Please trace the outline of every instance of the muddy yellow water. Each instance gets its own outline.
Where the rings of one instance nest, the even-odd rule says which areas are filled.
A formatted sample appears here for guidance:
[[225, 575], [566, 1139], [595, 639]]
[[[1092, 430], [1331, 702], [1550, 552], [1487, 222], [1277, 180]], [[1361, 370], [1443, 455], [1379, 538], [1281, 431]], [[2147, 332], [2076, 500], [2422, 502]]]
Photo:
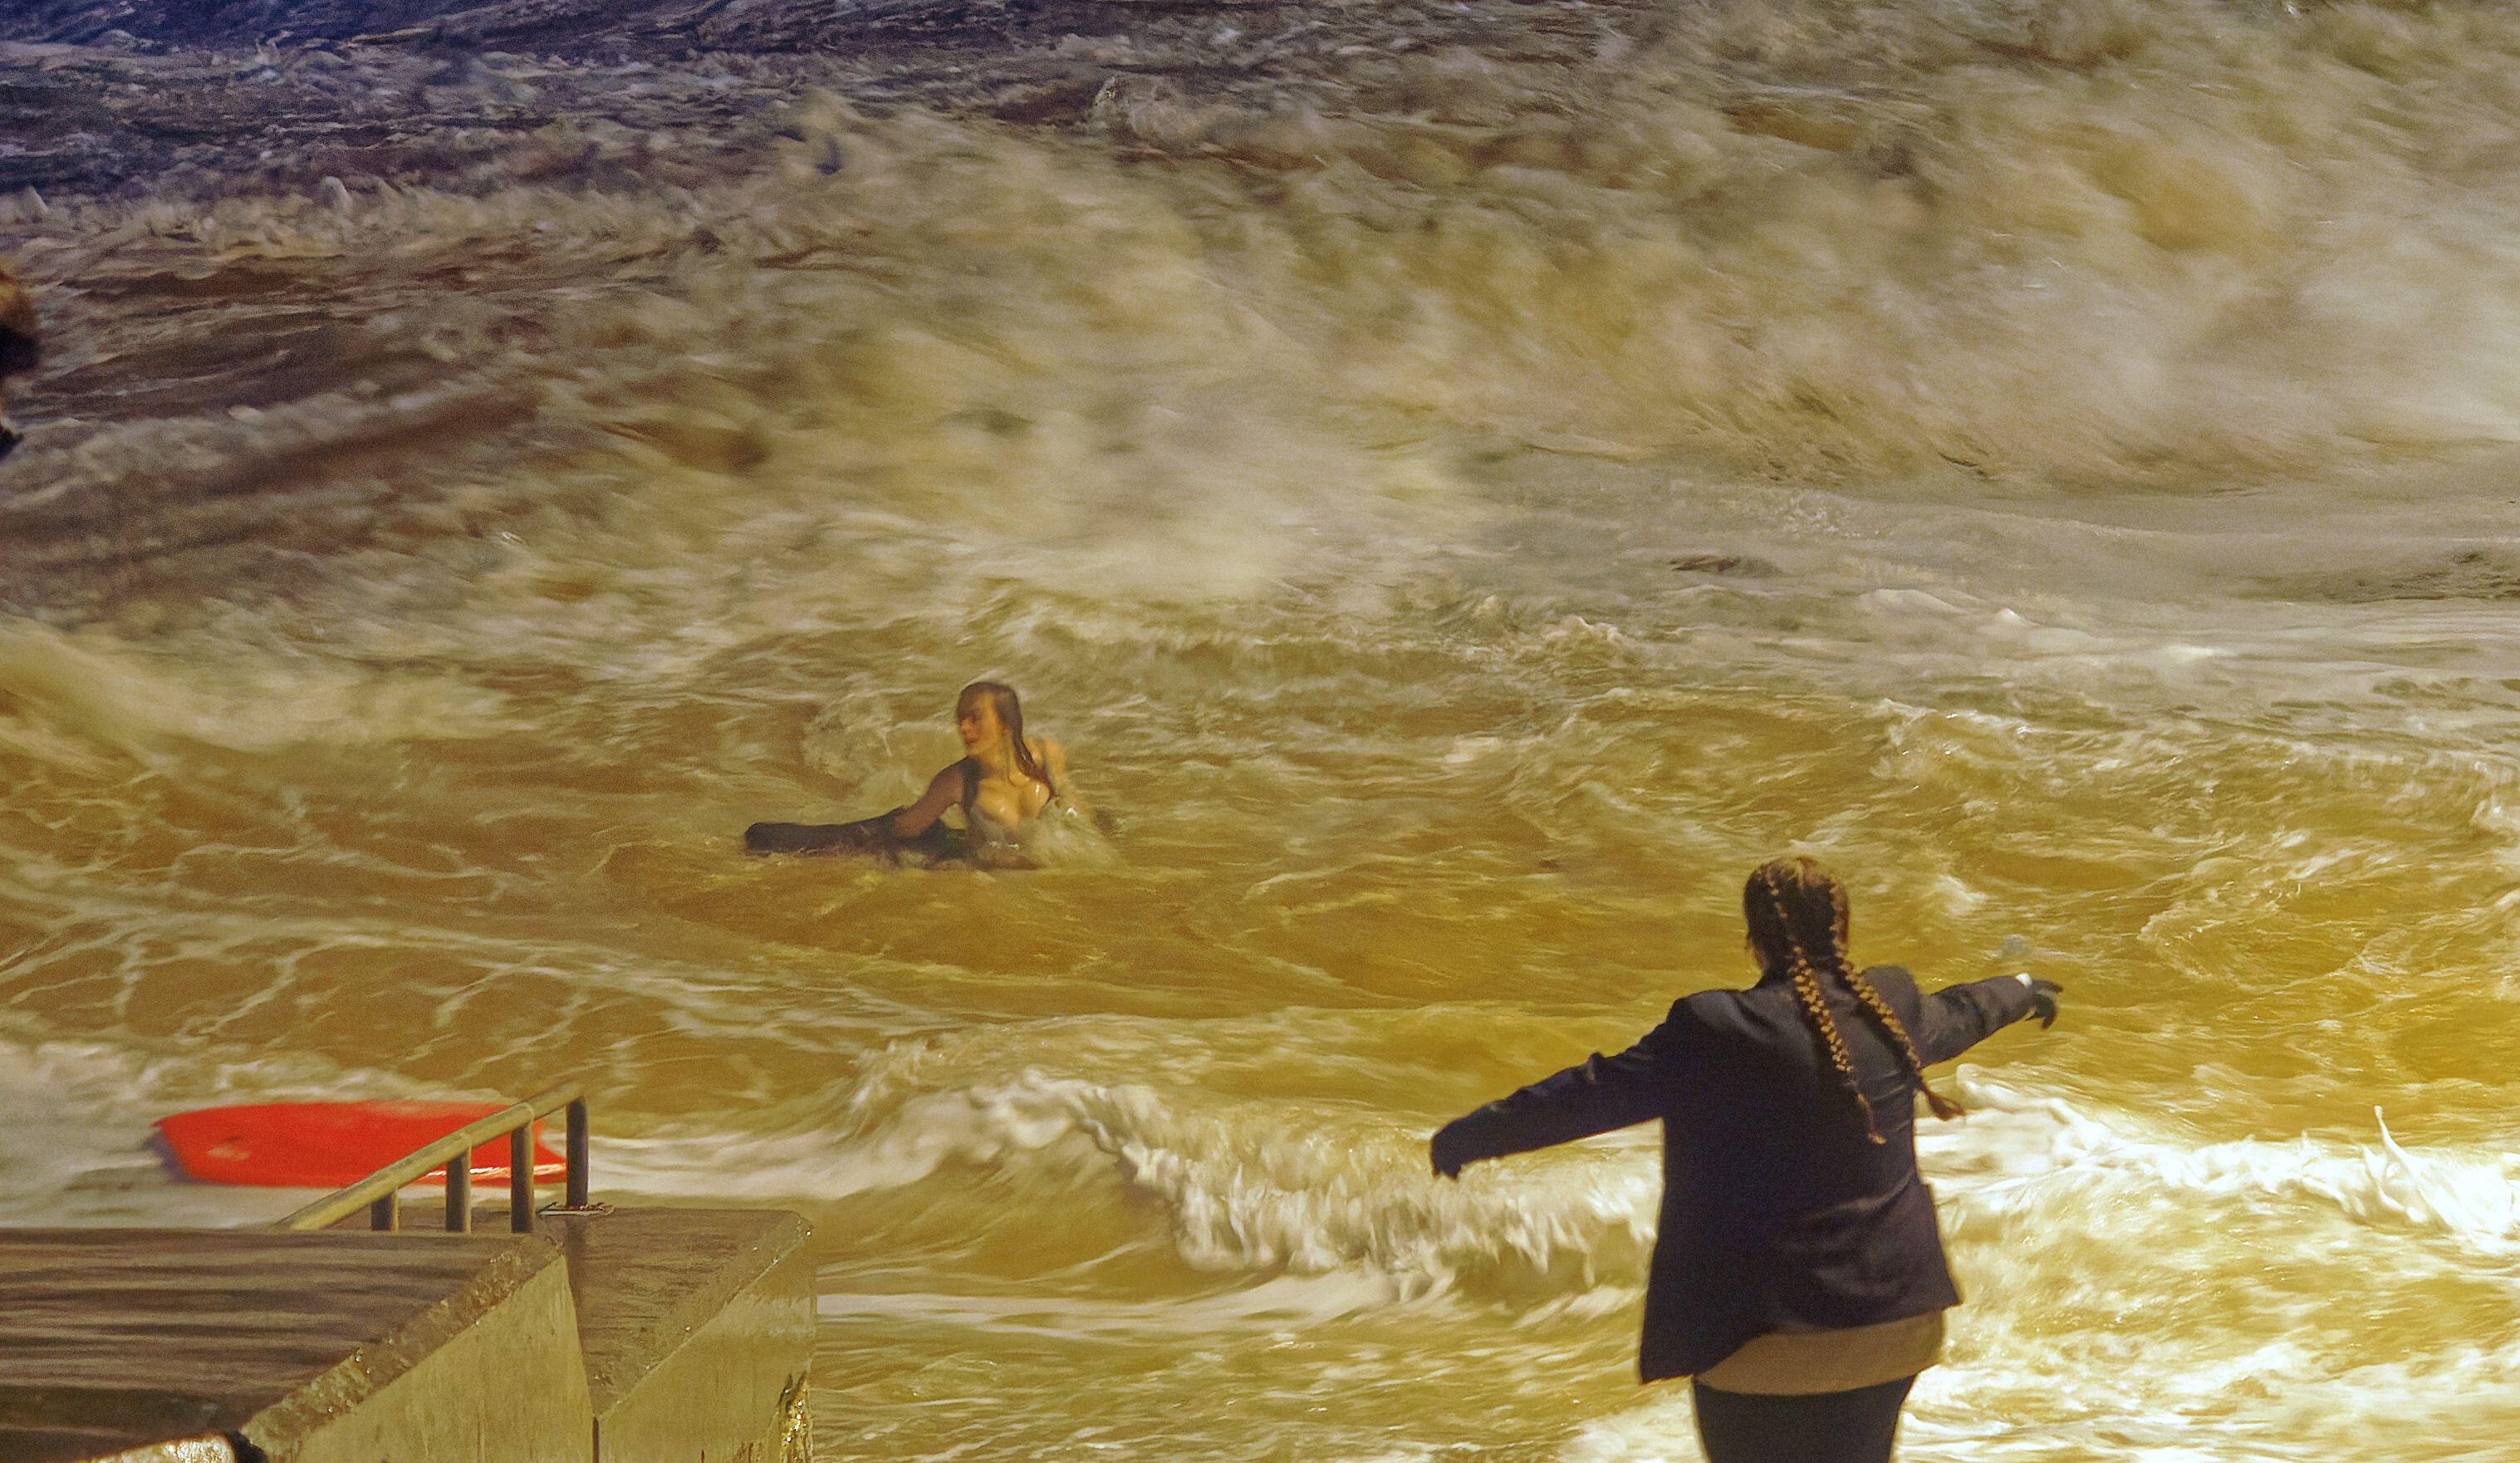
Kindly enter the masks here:
[[[2027, 969], [2066, 987], [2059, 1024], [2000, 1033], [1944, 1079], [1972, 1112], [1923, 1138], [1966, 1304], [1910, 1411], [1914, 1461], [2506, 1459], [2520, 1431], [2520, 1164], [2509, 1158], [2520, 947], [2520, 25], [2494, 7], [1779, 4], [1655, 8], [1570, 73], [1469, 51], [1388, 59], [1366, 83], [1192, 106], [1131, 79], [1062, 128], [799, 94], [709, 169], [666, 165], [701, 137], [638, 138], [654, 170], [545, 168], [435, 188], [60, 201], [15, 246], [56, 320], [59, 401], [6, 474], [12, 615], [0, 635], [0, 1219], [247, 1222], [302, 1200], [177, 1184], [144, 1146], [155, 1115], [244, 1098], [518, 1093], [577, 1074], [595, 1095], [597, 1187], [617, 1202], [777, 1204], [808, 1215], [821, 1267], [820, 1455], [835, 1459], [1692, 1459], [1686, 1394], [1633, 1384], [1633, 1340], [1657, 1184], [1647, 1129], [1429, 1180], [1422, 1137], [1446, 1117], [1646, 1029], [1676, 995], [1745, 979], [1736, 897], [1755, 861], [1816, 851], [1852, 884], [1857, 954], [1947, 982]], [[746, 822], [862, 816], [905, 800], [955, 755], [953, 693], [984, 674], [1013, 683], [1112, 830], [1064, 829], [1036, 872], [972, 873], [740, 857]]]

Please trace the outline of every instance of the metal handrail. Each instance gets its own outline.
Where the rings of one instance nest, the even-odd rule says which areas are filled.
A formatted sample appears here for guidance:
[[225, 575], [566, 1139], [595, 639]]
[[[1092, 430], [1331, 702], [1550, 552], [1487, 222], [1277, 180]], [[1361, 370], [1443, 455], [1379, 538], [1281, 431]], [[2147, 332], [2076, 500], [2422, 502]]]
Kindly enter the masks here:
[[369, 1210], [373, 1231], [397, 1231], [400, 1221], [399, 1190], [440, 1167], [446, 1168], [445, 1230], [454, 1233], [471, 1232], [471, 1155], [474, 1147], [504, 1134], [509, 1138], [511, 1229], [517, 1233], [532, 1233], [535, 1190], [531, 1124], [555, 1110], [566, 1107], [565, 1211], [588, 1210], [588, 1112], [582, 1083], [571, 1081], [474, 1120], [350, 1185], [294, 1212], [272, 1225], [281, 1231], [309, 1231], [328, 1227], [365, 1208]]

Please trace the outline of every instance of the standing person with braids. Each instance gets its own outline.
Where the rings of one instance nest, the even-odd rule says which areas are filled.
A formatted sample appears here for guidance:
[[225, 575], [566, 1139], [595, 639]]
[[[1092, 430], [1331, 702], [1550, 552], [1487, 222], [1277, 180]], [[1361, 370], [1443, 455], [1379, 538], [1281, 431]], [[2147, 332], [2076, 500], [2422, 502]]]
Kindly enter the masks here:
[[1928, 1084], [1923, 1069], [1958, 1055], [1997, 1029], [2033, 1013], [2052, 1025], [2058, 986], [2024, 977], [2000, 977], [1923, 994], [1902, 967], [1856, 969], [1848, 958], [1849, 905], [1844, 888], [1816, 860], [1798, 856], [1762, 865], [1743, 889], [1749, 946], [1762, 975], [1750, 988], [1708, 990], [1675, 1002], [1663, 1024], [1617, 1057], [1597, 1056], [1446, 1124], [1431, 1139], [1434, 1171], [1453, 1178], [1465, 1165], [1661, 1119], [1665, 1187], [1646, 1295], [1640, 1370], [1643, 1381], [1691, 1376], [1699, 1435], [1710, 1463], [1886, 1463], [1901, 1408], [1916, 1373], [1939, 1356], [1944, 1309], [1958, 1303], [1929, 1193], [1916, 1172], [1912, 1129], [1915, 1097], [1947, 1120], [1961, 1110]]
[[[1030, 867], [1021, 846], [1026, 829], [1055, 803], [1091, 816], [1079, 800], [1063, 793], [1068, 773], [1063, 751], [1057, 742], [1025, 735], [1020, 702], [1012, 687], [983, 680], [966, 687], [958, 696], [954, 719], [967, 755], [936, 774], [918, 800], [871, 818], [843, 824], [754, 823], [743, 837], [747, 852], [821, 854], [851, 852], [892, 857], [908, 852], [935, 859], [961, 859], [1000, 867]], [[960, 807], [964, 828], [951, 830], [942, 820], [945, 812]]]

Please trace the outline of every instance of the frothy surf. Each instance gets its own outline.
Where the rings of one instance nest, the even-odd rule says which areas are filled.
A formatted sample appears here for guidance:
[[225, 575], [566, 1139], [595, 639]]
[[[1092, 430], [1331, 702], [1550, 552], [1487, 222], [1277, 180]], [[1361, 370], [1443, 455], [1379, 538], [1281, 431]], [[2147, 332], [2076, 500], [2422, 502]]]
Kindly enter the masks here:
[[[1422, 1130], [1332, 1112], [1216, 1105], [1136, 1084], [1109, 1084], [1032, 1072], [1005, 1081], [844, 1103], [846, 1117], [782, 1137], [732, 1141], [716, 1133], [611, 1141], [602, 1150], [609, 1179], [627, 1192], [695, 1197], [712, 1193], [829, 1202], [942, 1181], [932, 1194], [992, 1177], [1054, 1194], [1083, 1181], [1115, 1186], [1153, 1203], [1166, 1241], [1194, 1269], [1249, 1276], [1346, 1273], [1374, 1279], [1387, 1302], [1457, 1290], [1511, 1304], [1563, 1299], [1601, 1288], [1633, 1296], [1655, 1231], [1656, 1157], [1646, 1128], [1560, 1153], [1492, 1166], [1454, 1185], [1423, 1173]], [[1976, 1114], [1958, 1124], [1925, 1128], [1924, 1166], [1961, 1239], [2036, 1234], [2166, 1204], [2237, 1213], [2275, 1205], [2314, 1207], [2380, 1246], [2438, 1239], [2466, 1262], [2502, 1263], [2520, 1251], [2520, 1164], [2491, 1151], [2408, 1151], [2377, 1118], [2371, 1141], [2346, 1144], [2307, 1136], [2198, 1143], [2150, 1134], [2129, 1114], [2103, 1114], [1963, 1068], [1955, 1084]]]
[[[1809, 846], [1856, 880], [1858, 951], [1950, 981], [2032, 964], [2067, 984], [2067, 1020], [1976, 1053], [1967, 1122], [1925, 1129], [1969, 1303], [1911, 1425], [1920, 1458], [2359, 1458], [2499, 1457], [2520, 1177], [2498, 1148], [2516, 1047], [2509, 453], [2520, 431], [2520, 168], [2508, 147], [2520, 24], [2498, 8], [2125, 1], [1564, 5], [1035, 7], [999, 28], [918, 29], [933, 7], [592, 8], [401, 9], [414, 23], [517, 23], [538, 43], [451, 64], [429, 47], [249, 47], [281, 10], [325, 35], [345, 6], [118, 7], [56, 0], [0, 20], [0, 106], [52, 106], [43, 200], [0, 204], [59, 344], [10, 407], [32, 428], [0, 497], [0, 1106], [13, 1220], [257, 1215], [163, 1181], [140, 1145], [158, 1111], [237, 1098], [523, 1091], [562, 1069], [596, 1076], [599, 1184], [621, 1196], [803, 1206], [819, 1223], [838, 1456], [1686, 1457], [1686, 1415], [1625, 1390], [1633, 1300], [1653, 1227], [1650, 1147], [1634, 1135], [1434, 1183], [1418, 1144], [1440, 1118], [1644, 1029], [1674, 994], [1739, 979], [1739, 871]], [[1018, 875], [740, 860], [744, 823], [872, 814], [952, 759], [951, 692], [980, 674], [1012, 681], [1120, 830]], [[342, 152], [340, 117], [415, 144]], [[626, 60], [657, 34], [724, 53]]]

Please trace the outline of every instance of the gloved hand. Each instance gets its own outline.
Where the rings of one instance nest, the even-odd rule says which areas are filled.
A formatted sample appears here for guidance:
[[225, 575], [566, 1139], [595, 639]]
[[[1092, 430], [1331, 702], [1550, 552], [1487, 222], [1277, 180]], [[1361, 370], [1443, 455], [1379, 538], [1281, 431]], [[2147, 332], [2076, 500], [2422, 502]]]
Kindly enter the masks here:
[[2032, 1001], [2032, 1014], [2039, 1019], [2043, 1029], [2051, 1028], [2058, 1015], [2057, 997], [2061, 992], [2061, 986], [2054, 982], [2033, 978], [2024, 972], [2015, 976], [2030, 989]]
[[1461, 1171], [1470, 1160], [1470, 1156], [1463, 1152], [1454, 1125], [1449, 1124], [1433, 1133], [1429, 1142], [1430, 1161], [1434, 1174], [1439, 1177], [1458, 1179]]

